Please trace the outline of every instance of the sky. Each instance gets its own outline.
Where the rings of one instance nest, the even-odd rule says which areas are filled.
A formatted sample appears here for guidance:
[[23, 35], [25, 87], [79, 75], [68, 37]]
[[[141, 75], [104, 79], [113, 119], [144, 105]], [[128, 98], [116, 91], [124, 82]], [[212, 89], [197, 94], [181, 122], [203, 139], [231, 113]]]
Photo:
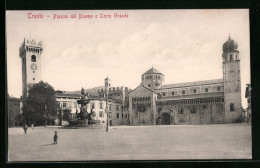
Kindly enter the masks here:
[[[20, 97], [22, 93], [22, 73], [21, 60], [19, 56], [19, 48], [24, 38], [33, 39], [37, 42], [42, 41], [43, 45], [43, 52], [41, 55], [41, 70], [42, 80], [53, 86], [55, 90], [75, 91], [80, 90], [83, 86], [86, 89], [104, 85], [104, 80], [108, 75], [112, 82], [112, 86], [117, 87], [124, 86], [133, 89], [137, 87], [141, 82], [141, 75], [153, 66], [165, 75], [165, 84], [170, 84], [223, 78], [222, 63], [222, 45], [228, 40], [229, 36], [238, 43], [238, 49], [240, 53], [241, 79], [241, 94], [243, 108], [247, 107], [245, 96], [245, 92], [246, 84], [250, 83], [250, 62], [249, 9], [223, 9], [209, 10], [204, 10], [92, 10], [60, 11], [6, 11], [6, 20], [7, 60], [7, 84], [9, 96]], [[117, 13], [128, 17], [118, 18], [113, 17]], [[29, 18], [33, 15], [40, 15], [44, 18]], [[93, 18], [79, 18], [84, 15], [92, 15]], [[69, 18], [56, 18], [59, 16], [66, 16]], [[70, 18], [71, 15], [76, 15], [76, 18]]]

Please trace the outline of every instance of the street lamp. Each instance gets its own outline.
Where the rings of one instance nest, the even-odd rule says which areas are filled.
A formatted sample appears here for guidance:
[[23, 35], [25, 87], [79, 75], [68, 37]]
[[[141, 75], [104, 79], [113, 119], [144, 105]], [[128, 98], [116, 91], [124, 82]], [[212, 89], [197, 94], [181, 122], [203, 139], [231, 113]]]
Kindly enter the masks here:
[[105, 89], [106, 103], [106, 112], [107, 116], [106, 127], [106, 131], [108, 131], [108, 91], [111, 84], [111, 80], [107, 77], [107, 79], [106, 77], [104, 81], [105, 85]]

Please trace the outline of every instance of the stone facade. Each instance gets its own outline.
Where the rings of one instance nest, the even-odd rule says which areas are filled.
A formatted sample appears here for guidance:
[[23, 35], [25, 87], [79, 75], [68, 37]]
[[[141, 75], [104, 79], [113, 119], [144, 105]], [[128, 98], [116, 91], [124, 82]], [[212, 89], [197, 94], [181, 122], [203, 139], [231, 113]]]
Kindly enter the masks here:
[[223, 60], [223, 78], [221, 79], [182, 83], [163, 85], [164, 79], [164, 75], [153, 67], [142, 75], [142, 83], [135, 89], [129, 93], [129, 103], [130, 125], [151, 125], [186, 124], [209, 124], [226, 123], [241, 122], [242, 117], [241, 94], [240, 67], [239, 52], [237, 49], [238, 44], [229, 37], [228, 41], [223, 44], [223, 52], [222, 56]]
[[38, 43], [33, 39], [34, 40], [29, 40], [24, 38], [24, 40], [22, 43], [20, 48], [19, 49], [19, 55], [22, 61], [22, 95], [23, 97], [27, 97], [28, 92], [28, 88], [29, 86], [39, 82], [41, 81], [41, 54], [43, 51], [42, 42], [38, 42]]
[[[122, 86], [120, 87], [109, 87], [108, 90], [108, 98], [112, 100], [110, 108], [111, 111], [109, 112], [111, 113], [110, 118], [111, 116], [109, 123], [111, 125], [129, 125], [129, 102], [129, 96], [128, 96], [131, 89], [128, 89], [128, 87], [124, 87]], [[102, 89], [98, 90], [98, 95], [101, 97], [105, 95], [105, 89]]]

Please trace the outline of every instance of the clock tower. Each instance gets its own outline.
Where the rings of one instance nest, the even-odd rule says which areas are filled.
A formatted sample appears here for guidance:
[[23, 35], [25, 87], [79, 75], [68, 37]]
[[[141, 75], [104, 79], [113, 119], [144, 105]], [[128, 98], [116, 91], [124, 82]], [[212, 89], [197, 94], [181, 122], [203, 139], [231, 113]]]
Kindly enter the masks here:
[[241, 98], [241, 90], [240, 69], [240, 64], [239, 51], [237, 50], [238, 46], [238, 43], [229, 37], [228, 41], [223, 44], [223, 52], [222, 56], [223, 60], [223, 73], [224, 91], [224, 95], [225, 117], [225, 122], [228, 123], [233, 122], [237, 122], [242, 119], [241, 118], [242, 113]]
[[28, 90], [29, 86], [31, 86], [41, 81], [41, 54], [43, 50], [42, 43], [43, 42], [38, 42], [38, 43], [33, 39], [34, 40], [29, 40], [25, 38], [24, 37], [24, 41], [22, 43], [20, 48], [19, 49], [19, 55], [21, 59], [22, 63], [22, 94], [23, 98], [26, 98], [28, 94]]

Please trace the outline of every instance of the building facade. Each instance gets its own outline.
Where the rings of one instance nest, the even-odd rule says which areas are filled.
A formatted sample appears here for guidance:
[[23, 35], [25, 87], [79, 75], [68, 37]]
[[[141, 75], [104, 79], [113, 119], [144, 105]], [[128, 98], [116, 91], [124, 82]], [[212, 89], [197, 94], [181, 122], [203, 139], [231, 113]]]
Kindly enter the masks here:
[[78, 111], [79, 113], [80, 109], [80, 105], [78, 105], [77, 100], [81, 99], [80, 98], [80, 95], [76, 94], [72, 94], [68, 92], [64, 91], [56, 91], [55, 94], [56, 100], [58, 104], [59, 108], [58, 112], [57, 110], [58, 117], [59, 115], [58, 119], [55, 120], [54, 124], [57, 125], [65, 125], [69, 124], [69, 121], [74, 118], [76, 117], [76, 112]]
[[223, 60], [222, 64], [223, 70], [223, 78], [220, 79], [183, 83], [170, 84], [164, 85], [164, 75], [154, 68], [150, 69], [141, 76], [142, 83], [129, 94], [129, 105], [130, 125], [153, 125], [188, 124], [203, 124], [226, 123], [241, 122], [242, 117], [241, 94], [240, 67], [240, 61], [238, 48], [238, 44], [229, 37], [228, 41], [223, 44], [223, 52], [222, 56]]
[[247, 102], [248, 106], [246, 110], [245, 111], [245, 118], [244, 118], [245, 120], [243, 121], [248, 122], [252, 123], [251, 122], [251, 115], [252, 117], [251, 112], [251, 90], [252, 92], [251, 84], [247, 84], [245, 96], [246, 99], [247, 97]]
[[[122, 87], [109, 87], [108, 90], [108, 98], [112, 100], [109, 107], [110, 107], [110, 112], [111, 114], [109, 119], [110, 121], [110, 125], [129, 125], [130, 121], [129, 120], [129, 98], [128, 96], [131, 89], [128, 89], [128, 87], [120, 86]], [[101, 98], [104, 94], [105, 96], [105, 89], [100, 89], [98, 90], [98, 94]]]
[[7, 100], [8, 106], [8, 127], [21, 126], [22, 126], [21, 109], [21, 102], [19, 98], [9, 97], [9, 95]]

